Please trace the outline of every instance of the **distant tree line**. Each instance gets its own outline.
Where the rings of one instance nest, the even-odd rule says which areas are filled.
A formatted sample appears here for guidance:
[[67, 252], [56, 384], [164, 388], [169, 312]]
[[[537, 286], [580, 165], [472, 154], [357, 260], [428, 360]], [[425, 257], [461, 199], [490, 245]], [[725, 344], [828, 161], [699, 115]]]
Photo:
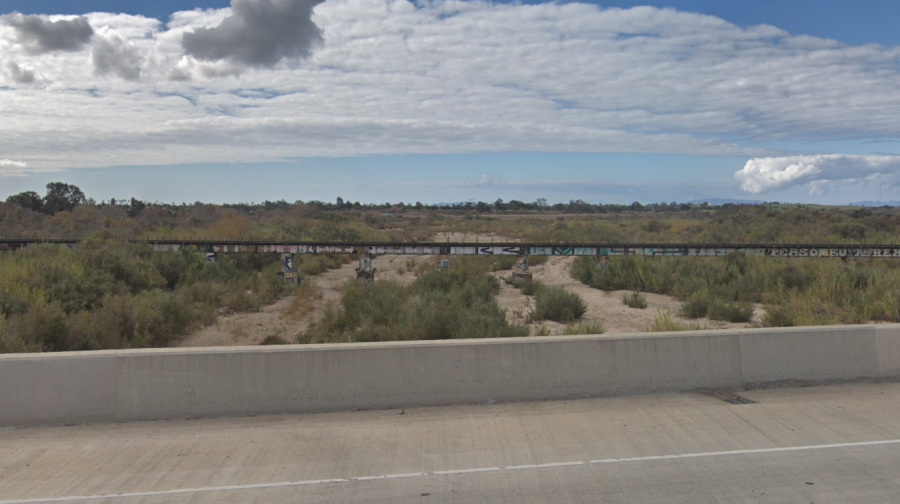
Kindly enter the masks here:
[[[14, 204], [30, 210], [48, 215], [53, 215], [65, 211], [72, 211], [78, 206], [84, 204], [97, 204], [94, 200], [86, 197], [82, 190], [77, 186], [59, 182], [54, 182], [46, 185], [46, 194], [42, 197], [34, 191], [27, 191], [8, 197], [6, 203]], [[121, 205], [126, 206], [126, 213], [131, 217], [135, 217], [151, 204], [132, 197], [130, 201], [110, 199], [108, 203], [104, 201], [97, 206], [104, 206], [108, 204], [112, 206]]]
[[58, 182], [54, 182], [46, 185], [46, 194], [43, 198], [33, 191], [29, 191], [11, 196], [7, 199], [7, 203], [15, 204], [34, 211], [50, 215], [63, 211], [71, 211], [77, 206], [86, 202], [85, 194], [76, 186]]
[[712, 209], [720, 207], [706, 203], [659, 203], [643, 204], [636, 201], [630, 204], [618, 204], [590, 203], [580, 199], [563, 203], [549, 204], [546, 199], [540, 198], [533, 202], [525, 202], [515, 199], [508, 201], [499, 199], [492, 203], [470, 201], [466, 202], [443, 204], [403, 203], [364, 203], [347, 201], [340, 197], [333, 203], [316, 200], [305, 201], [299, 200], [293, 203], [283, 200], [252, 203], [224, 204], [224, 208], [231, 208], [243, 213], [249, 213], [261, 210], [267, 211], [287, 209], [295, 205], [310, 205], [324, 211], [355, 210], [404, 211], [471, 211], [479, 213], [508, 212], [561, 213], [584, 214], [672, 212], [688, 211], [698, 209]]
[[[492, 203], [471, 200], [466, 202], [443, 204], [403, 203], [366, 203], [354, 202], [338, 197], [334, 203], [316, 200], [306, 201], [298, 200], [292, 203], [284, 200], [247, 203], [223, 204], [223, 208], [233, 209], [244, 214], [251, 214], [262, 211], [287, 210], [298, 205], [309, 205], [324, 211], [357, 210], [398, 211], [455, 211], [485, 213], [516, 212], [588, 214], [645, 213], [676, 212], [720, 208], [708, 203], [657, 203], [643, 204], [636, 201], [630, 204], [590, 203], [581, 199], [571, 200], [567, 203], [549, 204], [545, 198], [540, 198], [531, 203], [514, 199], [509, 201], [498, 199]], [[96, 204], [92, 199], [88, 199], [78, 186], [57, 182], [46, 185], [46, 195], [42, 197], [31, 190], [8, 197], [6, 202], [49, 215], [64, 211], [71, 211], [80, 204]], [[97, 206], [124, 206], [128, 216], [135, 217], [149, 206], [172, 208], [186, 205], [145, 202], [132, 197], [130, 201], [126, 199], [102, 201]]]

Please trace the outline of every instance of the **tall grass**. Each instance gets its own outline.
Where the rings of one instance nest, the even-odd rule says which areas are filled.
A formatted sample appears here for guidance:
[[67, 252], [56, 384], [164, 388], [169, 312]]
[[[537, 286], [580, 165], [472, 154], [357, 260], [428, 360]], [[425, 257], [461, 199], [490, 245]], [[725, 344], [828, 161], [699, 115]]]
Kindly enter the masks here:
[[592, 321], [583, 321], [575, 323], [571, 323], [566, 325], [561, 334], [564, 335], [586, 335], [605, 334], [605, 328], [602, 322], [603, 321], [596, 320]]
[[657, 317], [648, 329], [649, 332], [669, 332], [676, 331], [699, 330], [704, 329], [698, 323], [692, 322], [688, 324], [684, 324], [672, 318], [671, 314], [668, 310], [664, 311], [658, 310], [658, 315]]

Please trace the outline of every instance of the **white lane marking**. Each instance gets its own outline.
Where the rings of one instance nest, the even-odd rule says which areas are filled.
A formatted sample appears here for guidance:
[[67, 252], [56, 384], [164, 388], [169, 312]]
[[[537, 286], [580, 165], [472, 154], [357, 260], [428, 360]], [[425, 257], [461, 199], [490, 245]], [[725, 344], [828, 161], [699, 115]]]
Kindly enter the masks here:
[[0, 501], [0, 504], [33, 504], [49, 502], [66, 502], [138, 497], [150, 497], [197, 493], [277, 488], [381, 480], [496, 472], [542, 469], [605, 464], [642, 462], [696, 458], [818, 450], [863, 447], [900, 444], [900, 439], [888, 440], [772, 448], [748, 449], [712, 452], [605, 459], [510, 466], [502, 466], [413, 473], [315, 480], [192, 488], [172, 490], [81, 496], [73, 496], [46, 498], [36, 498]]

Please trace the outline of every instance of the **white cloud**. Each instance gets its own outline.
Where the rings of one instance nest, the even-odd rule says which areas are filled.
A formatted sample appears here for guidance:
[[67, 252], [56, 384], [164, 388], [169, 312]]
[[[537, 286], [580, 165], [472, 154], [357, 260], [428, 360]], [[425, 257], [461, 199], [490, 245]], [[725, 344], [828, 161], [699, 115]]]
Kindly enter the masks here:
[[0, 177], [16, 176], [20, 176], [25, 174], [28, 164], [24, 162], [5, 159], [0, 159]]
[[853, 184], [865, 181], [874, 181], [882, 184], [897, 185], [900, 181], [900, 156], [866, 155], [818, 155], [807, 156], [759, 158], [748, 160], [743, 169], [735, 173], [734, 177], [740, 184], [741, 189], [745, 192], [755, 194], [801, 186], [808, 186], [811, 195], [821, 195], [827, 193], [829, 188], [836, 184]]
[[124, 79], [133, 81], [140, 80], [142, 60], [135, 47], [116, 35], [105, 37], [97, 37], [93, 44], [91, 56], [94, 73], [98, 75], [114, 74]]
[[511, 4], [450, 0], [415, 4], [402, 0], [330, 0], [315, 7], [310, 22], [322, 29], [324, 43], [304, 60], [278, 44], [264, 44], [265, 68], [251, 66], [242, 56], [209, 62], [184, 53], [185, 34], [228, 25], [232, 9], [198, 10], [175, 13], [168, 24], [139, 16], [105, 13], [85, 15], [93, 34], [92, 51], [35, 53], [22, 46], [17, 28], [0, 22], [1, 152], [39, 169], [129, 165], [274, 161], [313, 156], [355, 156], [375, 154], [497, 152], [626, 152], [757, 157], [779, 154], [759, 147], [761, 141], [890, 139], [900, 137], [900, 47], [850, 46], [806, 36], [794, 36], [771, 26], [741, 28], [714, 17], [655, 8], [607, 9], [580, 3]]
[[467, 181], [465, 184], [467, 186], [493, 186], [505, 184], [503, 180], [495, 177], [491, 177], [486, 174], [484, 174], [479, 177], [477, 177]]

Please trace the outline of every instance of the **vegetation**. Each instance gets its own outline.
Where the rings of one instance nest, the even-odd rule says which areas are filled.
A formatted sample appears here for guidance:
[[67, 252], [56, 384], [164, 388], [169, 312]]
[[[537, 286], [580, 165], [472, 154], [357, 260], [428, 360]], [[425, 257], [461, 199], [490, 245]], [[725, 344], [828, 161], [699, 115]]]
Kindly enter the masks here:
[[475, 257], [454, 258], [453, 267], [448, 271], [420, 270], [420, 276], [409, 286], [387, 281], [380, 281], [370, 284], [350, 280], [344, 286], [340, 304], [327, 304], [323, 319], [296, 337], [299, 343], [359, 342], [456, 339], [467, 338], [497, 338], [529, 335], [528, 327], [508, 324], [505, 313], [493, 297], [499, 292], [500, 284], [496, 277], [487, 273], [494, 262]]
[[55, 182], [46, 185], [46, 194], [43, 198], [33, 191], [24, 192], [17, 195], [10, 196], [7, 200], [8, 203], [21, 206], [26, 209], [50, 215], [54, 215], [60, 212], [73, 210], [79, 205], [83, 204], [87, 201], [84, 194], [78, 187], [63, 183]]
[[[753, 303], [765, 304], [767, 313], [761, 323], [766, 326], [813, 325], [865, 323], [870, 321], [897, 322], [900, 317], [900, 265], [892, 261], [864, 260], [849, 263], [837, 260], [750, 257], [742, 254], [732, 254], [723, 258], [648, 258], [631, 256], [612, 259], [603, 273], [595, 270], [588, 284], [604, 290], [638, 290], [669, 295], [684, 300], [679, 314], [686, 318], [708, 318], [733, 322], [749, 322], [753, 312]], [[590, 265], [588, 258], [579, 258], [573, 268], [573, 276], [584, 282]]]
[[593, 335], [606, 333], [603, 322], [594, 320], [596, 321], [582, 321], [580, 322], [567, 324], [563, 330], [561, 335]]
[[668, 311], [658, 311], [658, 316], [648, 329], [651, 332], [666, 332], [677, 331], [698, 330], [705, 329], [695, 322], [693, 322], [687, 325], [679, 322], [673, 319], [670, 312]]
[[[75, 249], [45, 245], [0, 254], [0, 352], [80, 350], [169, 345], [224, 313], [256, 310], [297, 288], [276, 280], [277, 255], [222, 255], [218, 266], [206, 264], [197, 253], [155, 252], [125, 240], [167, 237], [173, 239], [372, 241], [441, 240], [454, 233], [541, 242], [846, 243], [891, 243], [900, 241], [900, 209], [819, 207], [775, 204], [714, 206], [677, 203], [613, 205], [575, 201], [554, 205], [542, 200], [450, 205], [333, 203], [284, 201], [234, 205], [174, 204], [115, 198], [97, 202], [71, 184], [51, 183], [43, 196], [31, 191], [12, 196], [0, 205], [0, 237], [84, 239]], [[612, 258], [602, 273], [595, 258], [577, 257], [570, 273], [582, 283], [601, 289], [631, 291], [625, 304], [640, 306], [641, 291], [669, 295], [683, 301], [678, 314], [686, 318], [736, 322], [750, 321], [755, 305], [763, 305], [762, 325], [779, 326], [900, 321], [900, 261], [761, 258], [734, 254], [723, 258]], [[411, 286], [378, 281], [370, 287], [348, 282], [339, 302], [329, 307], [323, 319], [298, 338], [303, 342], [510, 336], [525, 334], [526, 328], [508, 324], [494, 297], [499, 286], [491, 272], [514, 268], [515, 257], [453, 259], [453, 268], [439, 273], [429, 260], [405, 265], [418, 276]], [[585, 303], [578, 295], [536, 282], [517, 286], [536, 300], [529, 321], [552, 320], [568, 324], [564, 331], [584, 330]], [[349, 256], [315, 255], [296, 261], [301, 275], [307, 279], [352, 260]], [[301, 318], [320, 300], [315, 290], [302, 285], [286, 316]], [[675, 323], [668, 312], [659, 316], [653, 327], [694, 326]], [[546, 261], [547, 257], [530, 257], [533, 267]]]
[[283, 294], [291, 286], [275, 279], [279, 258], [265, 255], [223, 255], [218, 265], [206, 263], [199, 254], [176, 252], [154, 252], [147, 246], [100, 240], [90, 240], [77, 249], [46, 245], [34, 246], [12, 254], [0, 254], [0, 352], [84, 350], [166, 346], [193, 328], [212, 323], [218, 313], [257, 310]]
[[632, 308], [639, 309], [643, 309], [647, 308], [648, 304], [645, 296], [638, 291], [636, 291], [629, 294], [624, 295], [622, 299], [624, 304]]
[[568, 291], [560, 287], [545, 287], [535, 291], [535, 306], [529, 315], [529, 321], [534, 322], [548, 320], [563, 323], [570, 323], [582, 317], [587, 312], [587, 305], [583, 298], [576, 293]]

